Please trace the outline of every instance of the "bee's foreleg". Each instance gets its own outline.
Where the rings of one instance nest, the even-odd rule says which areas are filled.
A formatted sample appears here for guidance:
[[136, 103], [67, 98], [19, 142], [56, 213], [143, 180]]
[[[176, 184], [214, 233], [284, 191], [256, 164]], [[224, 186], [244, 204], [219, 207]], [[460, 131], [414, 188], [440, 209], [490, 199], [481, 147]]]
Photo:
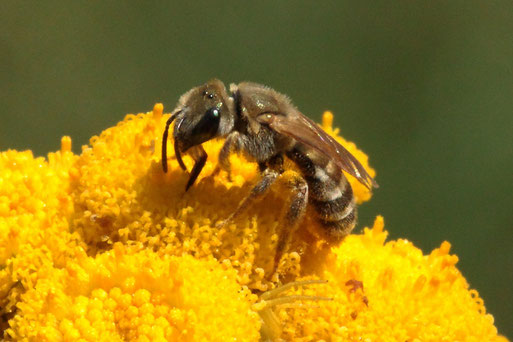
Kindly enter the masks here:
[[192, 186], [201, 172], [206, 162], [208, 156], [206, 152], [201, 145], [199, 145], [192, 148], [190, 153], [192, 157], [195, 161], [195, 163], [192, 170], [191, 171], [186, 187], [186, 192]]
[[264, 195], [270, 187], [276, 180], [280, 174], [280, 171], [270, 168], [268, 168], [263, 171], [261, 180], [254, 186], [249, 195], [245, 197], [236, 209], [228, 218], [218, 224], [217, 223], [217, 227], [221, 227], [230, 222], [243, 212], [247, 208], [257, 199]]
[[292, 194], [290, 205], [285, 217], [285, 223], [280, 231], [279, 230], [275, 258], [275, 271], [277, 268], [280, 260], [290, 240], [291, 235], [292, 235], [297, 227], [297, 224], [304, 214], [308, 203], [308, 185], [304, 178], [297, 174], [292, 179], [288, 180], [287, 185], [291, 188]]

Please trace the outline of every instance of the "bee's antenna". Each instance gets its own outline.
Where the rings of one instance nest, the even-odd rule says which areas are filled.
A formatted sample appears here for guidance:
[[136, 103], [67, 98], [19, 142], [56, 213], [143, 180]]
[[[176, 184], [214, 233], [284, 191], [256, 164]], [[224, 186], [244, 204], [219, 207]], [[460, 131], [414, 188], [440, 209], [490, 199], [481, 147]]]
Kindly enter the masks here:
[[[181, 154], [179, 146], [179, 141], [176, 139], [175, 138], [174, 145], [175, 156], [181, 168], [185, 171], [187, 171], [187, 169], [181, 157]], [[180, 131], [180, 127], [185, 118], [186, 117], [182, 117], [175, 125], [175, 130], [179, 132]]]
[[162, 143], [162, 165], [164, 173], [167, 173], [167, 143], [169, 127], [181, 111], [182, 110], [179, 110], [171, 115], [171, 117], [167, 120], [165, 129], [163, 134]]

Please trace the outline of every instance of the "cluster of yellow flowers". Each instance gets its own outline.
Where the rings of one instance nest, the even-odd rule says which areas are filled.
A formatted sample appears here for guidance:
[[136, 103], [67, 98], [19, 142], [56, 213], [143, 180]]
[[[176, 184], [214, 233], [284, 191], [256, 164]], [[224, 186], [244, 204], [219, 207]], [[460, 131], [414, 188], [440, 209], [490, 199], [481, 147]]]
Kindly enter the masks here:
[[[128, 116], [117, 125], [92, 138], [89, 146], [84, 146], [80, 155], [71, 153], [71, 139], [63, 137], [60, 152], [48, 154], [48, 158], [34, 158], [31, 152], [8, 151], [0, 153], [0, 333], [7, 340], [60, 341], [257, 341], [261, 339], [296, 341], [328, 340], [395, 341], [507, 341], [500, 336], [476, 291], [471, 289], [455, 266], [458, 257], [449, 254], [450, 244], [446, 242], [427, 256], [406, 240], [385, 242], [387, 234], [381, 217], [361, 234], [352, 234], [338, 247], [329, 247], [317, 234], [319, 227], [308, 213], [291, 240], [278, 269], [274, 270], [274, 253], [279, 229], [284, 229], [282, 217], [287, 201], [286, 182], [295, 172], [291, 165], [268, 195], [235, 221], [221, 228], [215, 228], [216, 222], [227, 217], [247, 194], [259, 176], [257, 166], [236, 155], [231, 156], [232, 173], [230, 181], [224, 172], [214, 173], [222, 141], [215, 140], [203, 144], [209, 158], [195, 186], [185, 193], [188, 174], [180, 169], [170, 148], [169, 173], [163, 173], [160, 162], [162, 133], [167, 119], [159, 103], [151, 113]], [[323, 128], [360, 160], [373, 177], [366, 155], [332, 129], [332, 113], [324, 113]], [[372, 193], [348, 175], [358, 203], [369, 200]], [[185, 163], [190, 170], [193, 161], [185, 156]], [[295, 286], [282, 287], [285, 282]]]

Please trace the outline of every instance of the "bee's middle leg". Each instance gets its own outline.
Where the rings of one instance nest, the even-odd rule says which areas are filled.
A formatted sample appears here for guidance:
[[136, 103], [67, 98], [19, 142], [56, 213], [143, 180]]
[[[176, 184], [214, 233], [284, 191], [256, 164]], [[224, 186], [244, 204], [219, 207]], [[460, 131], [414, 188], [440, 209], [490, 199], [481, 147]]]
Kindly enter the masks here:
[[266, 168], [262, 173], [262, 177], [260, 181], [255, 185], [248, 196], [246, 196], [236, 209], [228, 218], [218, 224], [217, 223], [217, 227], [221, 227], [235, 219], [239, 215], [257, 199], [264, 195], [270, 187], [276, 180], [280, 174], [279, 170], [277, 170], [270, 168]]

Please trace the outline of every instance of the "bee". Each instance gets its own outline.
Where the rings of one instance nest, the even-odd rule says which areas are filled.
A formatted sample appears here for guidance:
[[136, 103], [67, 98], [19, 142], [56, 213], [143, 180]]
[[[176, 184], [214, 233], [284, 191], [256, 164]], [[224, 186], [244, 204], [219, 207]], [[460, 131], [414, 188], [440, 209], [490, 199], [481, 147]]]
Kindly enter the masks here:
[[219, 225], [225, 224], [235, 218], [255, 200], [261, 198], [283, 172], [284, 157], [290, 159], [299, 169], [298, 176], [291, 181], [292, 195], [286, 218], [287, 223], [278, 235], [275, 258], [275, 266], [279, 262], [292, 233], [309, 205], [314, 208], [319, 222], [323, 228], [321, 233], [330, 244], [337, 244], [355, 228], [357, 217], [357, 210], [352, 188], [342, 171], [347, 172], [369, 189], [378, 185], [354, 156], [293, 105], [288, 97], [266, 86], [249, 82], [231, 84], [228, 92], [220, 80], [214, 79], [190, 90], [180, 97], [176, 108], [167, 122], [162, 141], [162, 168], [167, 173], [167, 142], [169, 127], [176, 120], [173, 131], [175, 155], [181, 168], [187, 170], [180, 154], [188, 153], [195, 161], [186, 186], [186, 191], [193, 185], [205, 164], [208, 156], [200, 144], [215, 138], [226, 138], [219, 154], [219, 168], [230, 172], [229, 156], [231, 152], [241, 153], [258, 164], [261, 172], [261, 178], [230, 216]]

